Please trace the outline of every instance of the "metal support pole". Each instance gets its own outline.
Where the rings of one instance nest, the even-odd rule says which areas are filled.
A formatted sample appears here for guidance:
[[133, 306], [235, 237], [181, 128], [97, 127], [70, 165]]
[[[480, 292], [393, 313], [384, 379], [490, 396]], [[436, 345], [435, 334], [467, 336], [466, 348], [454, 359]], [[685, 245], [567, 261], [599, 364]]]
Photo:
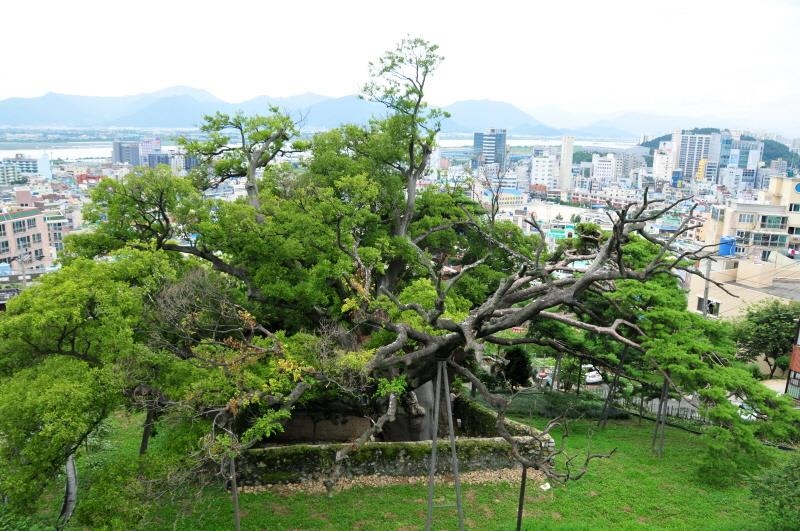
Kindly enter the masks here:
[[523, 464], [521, 481], [520, 486], [519, 499], [518, 503], [517, 524], [516, 530], [521, 531], [523, 512], [525, 492], [527, 479], [527, 467]]
[[446, 410], [448, 422], [450, 444], [451, 446], [452, 469], [454, 476], [454, 480], [456, 496], [456, 501], [459, 524], [459, 531], [464, 531], [464, 519], [461, 495], [461, 490], [459, 470], [453, 421], [451, 398], [447, 376], [446, 361], [439, 362], [441, 372], [443, 376], [443, 381], [445, 390]]
[[446, 409], [448, 420], [449, 437], [451, 448], [452, 467], [454, 478], [459, 526], [460, 531], [464, 531], [464, 520], [459, 471], [454, 429], [452, 417], [452, 410], [446, 365], [447, 361], [438, 361], [434, 398], [434, 410], [432, 432], [432, 444], [428, 484], [427, 516], [426, 521], [426, 531], [431, 531], [433, 519], [433, 504], [435, 475], [437, 463], [437, 447], [439, 415], [439, 404], [442, 397], [442, 382], [444, 381]]
[[433, 511], [434, 479], [437, 463], [437, 446], [438, 430], [439, 408], [441, 389], [441, 372], [440, 367], [437, 363], [437, 372], [434, 397], [434, 414], [432, 420], [432, 445], [430, 463], [428, 486], [427, 514], [426, 525], [426, 531], [431, 531], [432, 527]]
[[705, 283], [704, 287], [703, 308], [703, 318], [707, 317], [708, 311], [708, 300], [710, 279], [711, 265], [711, 260], [708, 258], [706, 258]]

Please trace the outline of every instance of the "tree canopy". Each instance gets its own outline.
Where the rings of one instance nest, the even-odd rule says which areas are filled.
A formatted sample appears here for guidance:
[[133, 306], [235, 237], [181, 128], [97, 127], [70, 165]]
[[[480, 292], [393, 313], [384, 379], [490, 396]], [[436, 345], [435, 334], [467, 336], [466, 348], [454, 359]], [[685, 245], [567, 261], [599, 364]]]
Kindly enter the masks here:
[[735, 336], [739, 350], [738, 357], [743, 360], [750, 362], [761, 360], [765, 362], [769, 369], [769, 376], [773, 377], [777, 368], [787, 368], [792, 347], [797, 339], [798, 321], [800, 317], [800, 303], [794, 302], [786, 302], [774, 299], [749, 307], [744, 317], [735, 323]]

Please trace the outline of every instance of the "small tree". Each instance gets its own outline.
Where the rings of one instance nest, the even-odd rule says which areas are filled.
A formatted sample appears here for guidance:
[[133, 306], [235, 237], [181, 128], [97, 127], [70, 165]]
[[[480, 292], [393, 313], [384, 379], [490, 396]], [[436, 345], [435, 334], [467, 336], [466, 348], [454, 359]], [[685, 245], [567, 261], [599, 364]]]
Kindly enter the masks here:
[[529, 379], [531, 375], [531, 366], [529, 358], [525, 350], [519, 346], [508, 350], [505, 354], [506, 364], [503, 369], [504, 376], [509, 383], [516, 386], [524, 386], [529, 385]]
[[768, 365], [770, 378], [774, 377], [775, 370], [781, 365], [780, 358], [790, 352], [796, 336], [798, 318], [800, 318], [800, 305], [796, 302], [783, 302], [779, 300], [772, 300], [749, 307], [745, 317], [736, 323], [734, 333], [739, 351], [738, 358], [750, 362], [755, 361], [760, 358]]

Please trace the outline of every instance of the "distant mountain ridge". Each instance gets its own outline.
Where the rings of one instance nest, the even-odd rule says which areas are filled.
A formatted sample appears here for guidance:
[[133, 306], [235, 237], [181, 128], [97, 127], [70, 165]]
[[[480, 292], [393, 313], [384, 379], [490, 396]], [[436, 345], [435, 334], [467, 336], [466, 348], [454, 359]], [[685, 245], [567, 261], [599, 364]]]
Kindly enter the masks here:
[[[262, 96], [238, 103], [226, 102], [203, 90], [182, 86], [177, 86], [151, 93], [117, 97], [95, 97], [50, 93], [34, 98], [11, 98], [0, 101], [0, 126], [13, 127], [125, 127], [148, 128], [192, 128], [198, 126], [203, 116], [218, 111], [232, 113], [240, 110], [247, 114], [266, 113], [270, 106], [277, 106], [296, 118], [304, 129], [309, 131], [329, 129], [347, 123], [365, 124], [372, 117], [384, 117], [387, 111], [383, 106], [352, 96], [333, 98], [311, 93], [281, 98]], [[489, 100], [470, 100], [457, 102], [443, 108], [452, 115], [443, 122], [442, 132], [467, 134], [492, 128], [506, 128], [511, 136], [559, 137], [566, 134], [586, 138], [634, 138], [636, 135], [607, 123], [600, 123], [577, 129], [560, 129], [543, 123], [524, 111], [509, 103]]]

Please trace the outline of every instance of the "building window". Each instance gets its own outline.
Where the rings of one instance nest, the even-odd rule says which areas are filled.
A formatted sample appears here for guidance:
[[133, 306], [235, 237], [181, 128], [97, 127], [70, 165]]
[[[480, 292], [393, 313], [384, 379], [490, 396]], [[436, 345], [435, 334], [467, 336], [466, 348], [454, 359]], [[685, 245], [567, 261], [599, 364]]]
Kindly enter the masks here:
[[44, 258], [44, 254], [42, 249], [35, 249], [34, 252], [34, 257], [36, 260], [40, 260]]
[[30, 229], [36, 227], [36, 219], [34, 218], [30, 218], [26, 220], [27, 224], [27, 228]]
[[738, 222], [741, 223], [753, 223], [755, 219], [754, 214], [752, 213], [740, 213], [738, 217]]
[[31, 243], [31, 241], [30, 236], [24, 236], [16, 238], [16, 246], [18, 250], [26, 249], [26, 248], [30, 247]]
[[736, 230], [736, 236], [737, 242], [742, 243], [749, 244], [751, 239], [752, 233], [749, 231]]
[[24, 232], [26, 230], [25, 221], [23, 220], [17, 220], [19, 221], [14, 221], [12, 224], [12, 228], [14, 233]]
[[789, 211], [792, 212], [800, 212], [800, 203], [790, 203], [789, 206]]
[[35, 244], [41, 243], [42, 239], [42, 237], [41, 233], [36, 233], [32, 235], [32, 242]]
[[782, 216], [761, 216], [760, 221], [760, 228], [765, 229], [786, 229], [788, 222], [788, 217]]
[[789, 225], [787, 232], [791, 235], [800, 235], [800, 227], [790, 226]]
[[0, 242], [0, 254], [4, 254], [9, 252], [9, 243], [7, 240], [3, 240], [1, 241]]
[[6, 228], [5, 224], [0, 224], [0, 236], [6, 236]]
[[753, 245], [764, 247], [785, 247], [787, 242], [788, 236], [783, 234], [755, 233], [753, 236]]
[[697, 297], [697, 311], [702, 313], [705, 309], [706, 316], [707, 315], [719, 316], [720, 303], [709, 298], [707, 302], [703, 297]]

